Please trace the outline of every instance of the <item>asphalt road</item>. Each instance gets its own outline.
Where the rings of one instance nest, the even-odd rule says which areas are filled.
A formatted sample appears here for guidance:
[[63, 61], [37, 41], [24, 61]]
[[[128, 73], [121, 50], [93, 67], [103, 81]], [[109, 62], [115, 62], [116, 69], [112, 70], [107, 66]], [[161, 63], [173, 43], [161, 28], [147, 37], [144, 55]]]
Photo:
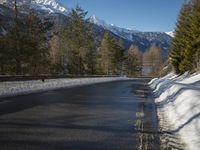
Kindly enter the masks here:
[[32, 94], [0, 99], [0, 150], [136, 150], [148, 149], [152, 150], [159, 149], [159, 138], [157, 132], [157, 121], [154, 103], [149, 89], [147, 85], [148, 80], [142, 79], [134, 79], [132, 80], [111, 82], [66, 89], [62, 89], [33, 94]]

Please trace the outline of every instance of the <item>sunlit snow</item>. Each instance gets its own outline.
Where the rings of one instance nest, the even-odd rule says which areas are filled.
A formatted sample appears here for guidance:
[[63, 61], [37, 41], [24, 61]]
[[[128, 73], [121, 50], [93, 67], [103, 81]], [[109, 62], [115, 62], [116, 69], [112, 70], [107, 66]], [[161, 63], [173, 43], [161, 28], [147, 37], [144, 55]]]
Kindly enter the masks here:
[[200, 144], [200, 74], [196, 74], [190, 75], [187, 72], [186, 74], [179, 76], [172, 73], [166, 76], [161, 78], [153, 79], [149, 84], [154, 91], [155, 96], [155, 100], [157, 107], [158, 114], [163, 111], [164, 113], [165, 122], [171, 123], [172, 128], [168, 129], [169, 132], [175, 132], [179, 134], [184, 143], [186, 143], [187, 147], [186, 149], [191, 150], [199, 150]]

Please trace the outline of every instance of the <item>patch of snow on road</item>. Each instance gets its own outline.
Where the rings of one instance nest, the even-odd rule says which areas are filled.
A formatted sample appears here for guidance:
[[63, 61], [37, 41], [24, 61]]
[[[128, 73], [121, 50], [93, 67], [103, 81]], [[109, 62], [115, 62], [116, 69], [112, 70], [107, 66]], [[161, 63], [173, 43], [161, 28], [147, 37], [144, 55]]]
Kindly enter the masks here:
[[104, 78], [83, 78], [65, 79], [53, 79], [45, 80], [45, 82], [43, 82], [40, 80], [24, 81], [6, 82], [0, 82], [0, 97], [12, 96], [20, 94], [23, 94], [37, 92], [43, 91], [56, 89], [59, 88], [75, 87], [76, 86], [92, 84], [106, 82], [121, 80], [128, 79], [124, 77], [106, 77]]
[[155, 101], [157, 106], [158, 116], [161, 111], [164, 114], [165, 122], [167, 122], [171, 125], [167, 132], [177, 133], [185, 144], [188, 150], [199, 150], [200, 144], [200, 74], [196, 74], [190, 75], [186, 73], [180, 76], [170, 73], [164, 77], [160, 78], [153, 79], [149, 84], [152, 89], [155, 96]]

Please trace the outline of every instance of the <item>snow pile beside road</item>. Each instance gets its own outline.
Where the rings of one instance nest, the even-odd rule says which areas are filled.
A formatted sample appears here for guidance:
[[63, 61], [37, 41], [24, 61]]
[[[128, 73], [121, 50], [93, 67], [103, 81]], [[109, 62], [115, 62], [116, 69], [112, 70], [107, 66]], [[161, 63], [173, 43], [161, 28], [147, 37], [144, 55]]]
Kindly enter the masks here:
[[171, 125], [167, 132], [169, 132], [178, 134], [186, 145], [188, 150], [199, 150], [200, 146], [200, 74], [196, 74], [190, 75], [186, 73], [180, 76], [176, 75], [172, 73], [164, 77], [160, 78], [153, 79], [149, 84], [154, 91], [155, 97], [155, 101], [157, 105], [158, 117], [160, 113], [164, 114], [165, 122], [167, 122]]
[[42, 80], [21, 81], [9, 82], [0, 82], [0, 97], [10, 96], [14, 96], [15, 95], [29, 93], [41, 91], [57, 89], [58, 88], [73, 87], [83, 85], [93, 84], [97, 83], [113, 81], [122, 80], [124, 80], [128, 78], [118, 77], [106, 77], [104, 78], [84, 78], [66, 79], [53, 79], [45, 80], [45, 82], [42, 82]]

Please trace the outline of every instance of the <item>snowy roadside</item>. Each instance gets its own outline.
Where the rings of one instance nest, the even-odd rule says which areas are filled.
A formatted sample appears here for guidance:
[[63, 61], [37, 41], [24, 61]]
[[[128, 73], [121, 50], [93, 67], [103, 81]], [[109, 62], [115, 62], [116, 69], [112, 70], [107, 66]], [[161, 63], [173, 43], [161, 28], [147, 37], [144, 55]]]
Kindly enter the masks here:
[[23, 81], [7, 82], [0, 82], [0, 97], [13, 96], [21, 94], [24, 94], [36, 92], [50, 90], [61, 88], [73, 87], [77, 86], [93, 84], [98, 83], [114, 81], [123, 80], [127, 80], [127, 78], [123, 77], [106, 77], [104, 78], [85, 78], [67, 79], [53, 79], [45, 80], [45, 82], [43, 82], [40, 80]]
[[190, 150], [199, 150], [200, 144], [200, 74], [187, 75], [189, 74], [185, 73], [184, 75], [178, 76], [172, 73], [160, 78], [156, 78], [149, 82], [150, 87], [153, 89], [154, 97], [155, 95], [155, 100], [157, 107], [158, 116], [160, 121], [159, 123], [166, 126], [166, 122], [171, 125], [164, 129], [170, 133], [179, 135], [181, 139], [186, 145], [185, 149]]

